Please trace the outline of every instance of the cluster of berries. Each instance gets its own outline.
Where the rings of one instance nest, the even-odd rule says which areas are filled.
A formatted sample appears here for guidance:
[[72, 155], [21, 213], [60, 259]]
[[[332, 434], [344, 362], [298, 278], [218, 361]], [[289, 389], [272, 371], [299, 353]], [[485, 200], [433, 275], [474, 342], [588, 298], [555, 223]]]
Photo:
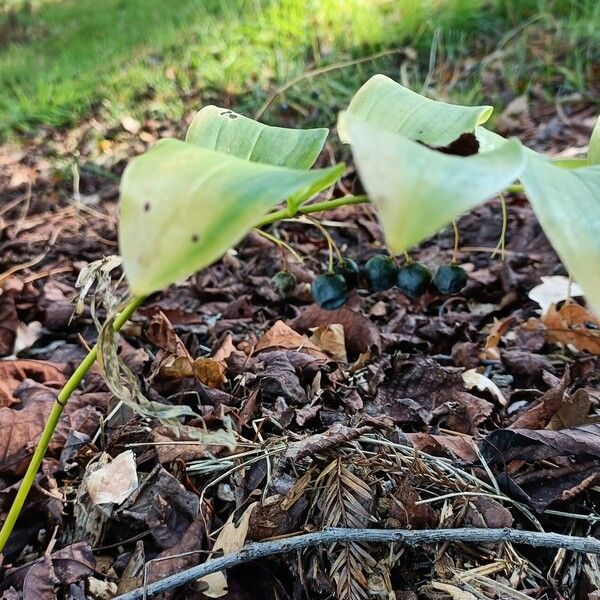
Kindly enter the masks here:
[[[399, 268], [390, 256], [379, 254], [369, 258], [362, 270], [354, 260], [346, 258], [334, 265], [333, 271], [316, 276], [312, 284], [312, 293], [314, 300], [320, 307], [330, 310], [338, 309], [346, 303], [352, 290], [357, 287], [362, 278], [371, 292], [382, 292], [396, 285], [407, 297], [416, 298], [424, 294], [433, 285], [438, 292], [445, 295], [458, 293], [465, 287], [469, 274], [462, 268], [454, 264], [440, 266], [434, 276], [425, 264], [412, 261]], [[280, 271], [272, 279], [273, 288], [284, 297], [293, 293], [297, 283], [294, 275], [287, 271]]]

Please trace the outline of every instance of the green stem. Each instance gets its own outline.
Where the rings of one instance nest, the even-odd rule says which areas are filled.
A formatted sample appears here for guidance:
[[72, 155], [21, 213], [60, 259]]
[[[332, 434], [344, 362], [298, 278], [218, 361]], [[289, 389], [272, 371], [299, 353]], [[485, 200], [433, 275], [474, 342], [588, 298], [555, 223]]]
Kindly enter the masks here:
[[318, 203], [300, 206], [297, 210], [295, 214], [290, 212], [288, 207], [268, 214], [255, 225], [257, 227], [262, 227], [284, 219], [293, 217], [299, 214], [309, 214], [331, 210], [342, 206], [366, 203], [370, 202], [368, 196], [363, 195], [357, 196], [348, 196]]
[[[71, 395], [77, 388], [97, 358], [97, 346], [95, 345], [73, 373], [57, 397], [23, 479], [0, 532], [0, 553], [3, 551], [21, 511], [35, 478], [62, 413]], [[119, 331], [144, 300], [144, 297], [134, 297], [125, 307], [115, 320], [114, 325], [115, 331]]]

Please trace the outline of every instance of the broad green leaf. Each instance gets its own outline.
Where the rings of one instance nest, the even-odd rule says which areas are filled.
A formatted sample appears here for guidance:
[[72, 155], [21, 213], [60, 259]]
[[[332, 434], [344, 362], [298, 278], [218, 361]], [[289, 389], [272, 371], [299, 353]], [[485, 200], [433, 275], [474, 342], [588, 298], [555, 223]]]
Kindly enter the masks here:
[[291, 198], [294, 203], [299, 203], [332, 184], [342, 173], [344, 164], [321, 170], [305, 171], [251, 162], [173, 139], [161, 140], [148, 152], [130, 162], [123, 176], [121, 186], [119, 241], [125, 272], [133, 294], [142, 295], [161, 289], [176, 281], [183, 279], [213, 262], [233, 246], [277, 203]]
[[589, 164], [593, 165], [600, 164], [600, 116], [599, 116], [593, 131], [590, 139], [587, 159]]
[[378, 213], [390, 252], [397, 254], [406, 250], [432, 235], [460, 214], [491, 198], [519, 177], [525, 164], [525, 154], [518, 140], [506, 140], [494, 150], [465, 157], [444, 154], [396, 134], [385, 131], [350, 114], [341, 115], [345, 123], [356, 165], [362, 182]]
[[590, 304], [597, 314], [600, 314], [600, 166], [592, 166], [571, 170], [559, 168], [543, 157], [530, 157], [521, 178], [528, 198], [544, 231], [566, 267], [575, 279], [582, 287]]
[[[375, 75], [364, 84], [353, 97], [346, 112], [362, 119], [391, 133], [396, 133], [415, 141], [420, 141], [429, 145], [443, 147], [457, 139], [461, 134], [474, 131], [477, 126], [487, 121], [493, 110], [490, 106], [469, 107], [449, 104], [429, 99], [405, 87], [382, 75]], [[349, 142], [348, 134], [343, 121], [338, 126], [338, 132], [342, 141]]]
[[309, 169], [315, 162], [324, 145], [328, 132], [326, 128], [312, 129], [295, 129], [272, 127], [225, 109], [214, 106], [206, 106], [197, 113], [187, 132], [186, 141], [204, 148], [221, 151], [250, 161], [300, 169]]

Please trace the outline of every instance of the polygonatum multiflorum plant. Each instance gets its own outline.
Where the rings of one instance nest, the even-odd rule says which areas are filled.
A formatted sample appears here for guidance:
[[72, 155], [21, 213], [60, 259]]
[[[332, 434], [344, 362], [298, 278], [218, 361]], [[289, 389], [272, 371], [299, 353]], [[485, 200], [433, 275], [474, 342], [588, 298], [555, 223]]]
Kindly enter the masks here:
[[[433, 277], [426, 266], [409, 260], [410, 249], [479, 204], [516, 185], [525, 192], [545, 232], [570, 273], [584, 289], [591, 308], [600, 313], [600, 120], [592, 134], [587, 159], [556, 161], [528, 149], [515, 139], [506, 139], [483, 127], [493, 108], [460, 106], [432, 101], [379, 74], [359, 89], [346, 110], [339, 115], [338, 130], [341, 140], [349, 145], [366, 194], [313, 203], [315, 195], [334, 184], [343, 173], [344, 165], [311, 170], [329, 134], [326, 129], [299, 130], [266, 126], [229, 110], [207, 106], [197, 114], [184, 140], [166, 139], [129, 163], [121, 182], [119, 237], [120, 252], [131, 296], [109, 323], [117, 332], [147, 296], [208, 266], [240, 241], [248, 231], [285, 219], [369, 200], [375, 208], [383, 230], [389, 255], [374, 255], [363, 268], [364, 280], [374, 292], [397, 285], [407, 296], [416, 297], [433, 285], [443, 294], [461, 290], [467, 275], [457, 264], [443, 265]], [[61, 391], [0, 535], [0, 551], [4, 548], [68, 398], [96, 359], [98, 351], [95, 346]], [[313, 297], [324, 308], [336, 309], [344, 303], [351, 289], [359, 284], [359, 266], [337, 251], [323, 227], [330, 246], [329, 271], [314, 279]], [[296, 281], [284, 270], [272, 283], [283, 296], [292, 292]], [[401, 253], [408, 258], [400, 268], [394, 258]]]

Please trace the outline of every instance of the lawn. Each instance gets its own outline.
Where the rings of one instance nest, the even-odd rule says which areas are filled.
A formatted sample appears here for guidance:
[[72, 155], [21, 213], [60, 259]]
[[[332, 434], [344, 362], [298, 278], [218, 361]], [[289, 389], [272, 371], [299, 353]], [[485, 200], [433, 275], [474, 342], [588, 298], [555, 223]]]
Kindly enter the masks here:
[[295, 118], [311, 124], [333, 122], [336, 112], [371, 73], [382, 71], [420, 91], [424, 88], [434, 95], [472, 102], [484, 100], [501, 105], [541, 84], [548, 94], [589, 93], [590, 86], [598, 82], [600, 57], [600, 4], [594, 0], [494, 0], [400, 1], [372, 0], [269, 1], [265, 0], [103, 0], [101, 11], [96, 0], [39, 0], [26, 3], [10, 0], [0, 12], [0, 135], [24, 135], [40, 126], [68, 126], [91, 114], [110, 120], [125, 114], [175, 120], [206, 102], [220, 102], [252, 114], [265, 101], [267, 91], [310, 69], [368, 56], [384, 49], [409, 48], [405, 54], [392, 54], [303, 81], [272, 106], [265, 119], [273, 121], [290, 110]]

